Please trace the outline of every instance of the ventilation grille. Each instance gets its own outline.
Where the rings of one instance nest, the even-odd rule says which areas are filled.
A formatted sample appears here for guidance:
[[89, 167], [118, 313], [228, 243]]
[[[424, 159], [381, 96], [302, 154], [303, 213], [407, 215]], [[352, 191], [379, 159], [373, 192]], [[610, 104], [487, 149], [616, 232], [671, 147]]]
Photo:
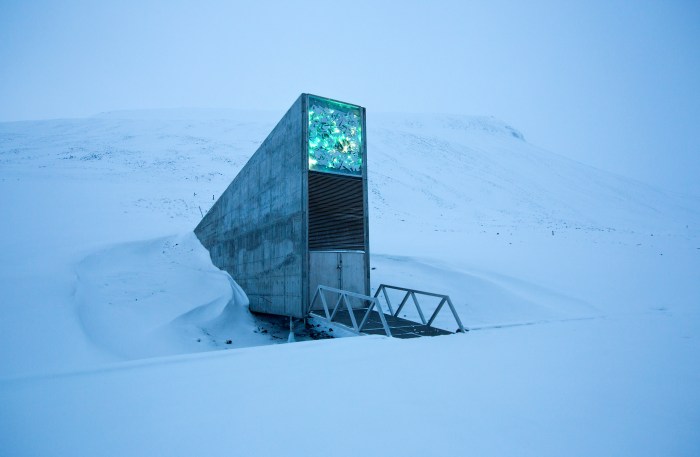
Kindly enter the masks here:
[[309, 171], [308, 177], [309, 223], [309, 250], [365, 250], [365, 241], [363, 185], [362, 178], [315, 172]]

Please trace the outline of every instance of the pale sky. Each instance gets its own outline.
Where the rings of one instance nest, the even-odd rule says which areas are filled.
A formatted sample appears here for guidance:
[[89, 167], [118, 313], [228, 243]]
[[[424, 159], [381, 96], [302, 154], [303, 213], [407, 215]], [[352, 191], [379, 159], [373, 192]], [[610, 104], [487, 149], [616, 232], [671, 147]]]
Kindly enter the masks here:
[[0, 0], [0, 121], [82, 117], [110, 110], [181, 107], [217, 107], [284, 111], [303, 91], [364, 105], [369, 112], [392, 111], [493, 115], [520, 129], [529, 142], [568, 157], [674, 191], [700, 193], [700, 1], [428, 1], [222, 2], [76, 1], [56, 2]]

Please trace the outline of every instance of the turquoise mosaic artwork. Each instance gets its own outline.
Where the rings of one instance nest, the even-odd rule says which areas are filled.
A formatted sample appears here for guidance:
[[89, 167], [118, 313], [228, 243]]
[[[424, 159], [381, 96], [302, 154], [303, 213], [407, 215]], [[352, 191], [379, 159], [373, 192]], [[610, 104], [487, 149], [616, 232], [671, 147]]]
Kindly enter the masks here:
[[359, 107], [317, 97], [310, 96], [308, 112], [309, 125], [308, 130], [308, 153], [310, 170], [362, 176], [362, 115]]

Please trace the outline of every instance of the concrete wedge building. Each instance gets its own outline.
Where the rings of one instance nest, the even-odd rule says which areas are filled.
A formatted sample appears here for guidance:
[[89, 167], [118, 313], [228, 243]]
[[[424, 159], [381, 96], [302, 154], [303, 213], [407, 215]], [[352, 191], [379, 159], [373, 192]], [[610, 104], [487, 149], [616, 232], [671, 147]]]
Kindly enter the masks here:
[[294, 103], [198, 225], [194, 232], [210, 253], [213, 263], [230, 274], [249, 296], [251, 311], [301, 318], [306, 315], [317, 286], [323, 285], [366, 295], [370, 293], [365, 109], [359, 106], [303, 93]]

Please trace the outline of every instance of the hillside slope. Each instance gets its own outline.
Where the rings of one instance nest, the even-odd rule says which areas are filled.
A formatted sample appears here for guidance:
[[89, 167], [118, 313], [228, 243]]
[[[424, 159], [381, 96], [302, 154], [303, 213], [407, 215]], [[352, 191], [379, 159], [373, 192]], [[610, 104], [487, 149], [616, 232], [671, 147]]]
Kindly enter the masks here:
[[[700, 317], [700, 203], [575, 162], [527, 143], [523, 133], [500, 121], [482, 117], [370, 113], [367, 121], [372, 287], [387, 282], [450, 294], [470, 334], [405, 342], [370, 337], [250, 348], [281, 342], [258, 333], [240, 292], [212, 264], [190, 232], [275, 124], [281, 113], [197, 110], [109, 112], [92, 118], [0, 124], [0, 377], [0, 454], [184, 455], [230, 452], [248, 455], [337, 453], [341, 455], [471, 451], [481, 455], [695, 455], [700, 449], [700, 398], [697, 391]], [[329, 414], [359, 424], [380, 422], [386, 435], [349, 445], [337, 424], [315, 410], [310, 381], [348, 393]], [[382, 380], [370, 396], [360, 385]], [[431, 446], [409, 438], [429, 435]], [[440, 326], [455, 325], [443, 314]]]

